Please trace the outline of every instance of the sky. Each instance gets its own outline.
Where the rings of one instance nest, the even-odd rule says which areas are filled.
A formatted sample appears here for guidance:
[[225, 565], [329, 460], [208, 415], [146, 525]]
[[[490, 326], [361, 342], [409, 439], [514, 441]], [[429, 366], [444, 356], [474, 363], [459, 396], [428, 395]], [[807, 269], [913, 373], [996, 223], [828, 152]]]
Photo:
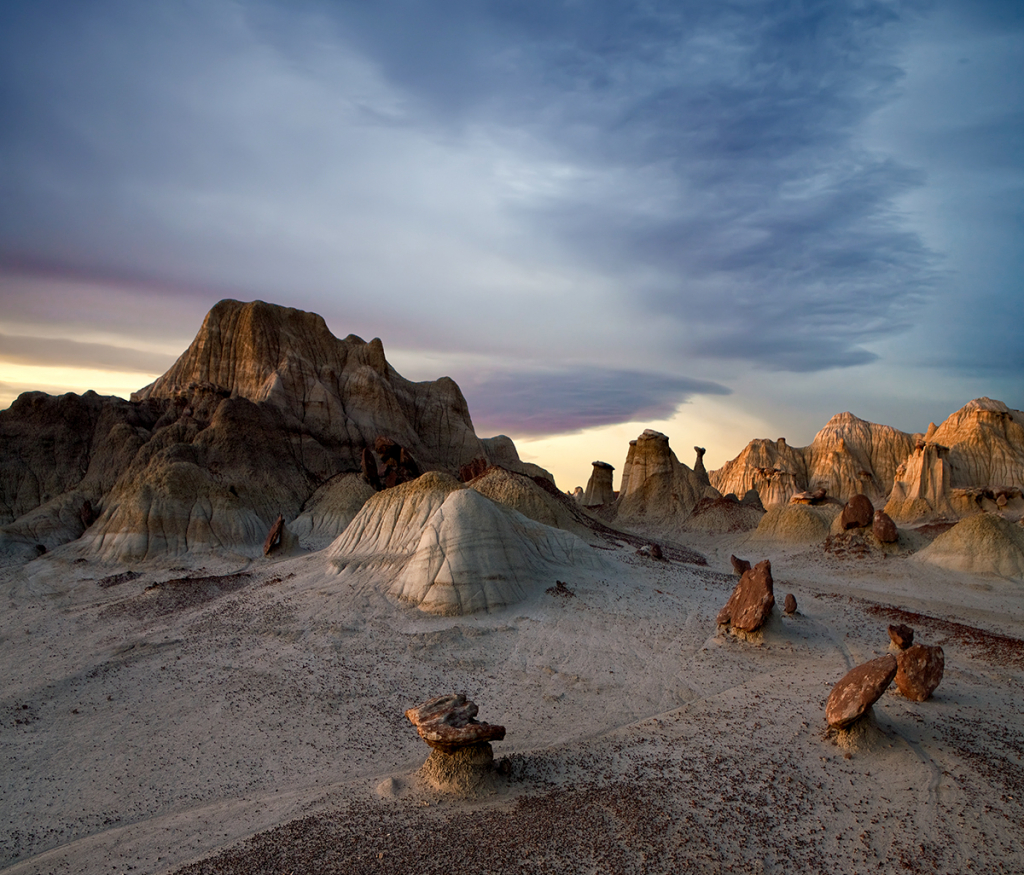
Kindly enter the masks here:
[[128, 395], [165, 371], [192, 340], [206, 312], [220, 299], [263, 300], [321, 313], [336, 336], [381, 337], [391, 365], [410, 380], [452, 376], [466, 395], [478, 435], [509, 434], [523, 457], [551, 469], [563, 490], [586, 484], [594, 459], [621, 467], [631, 439], [650, 426], [666, 433], [681, 460], [692, 465], [694, 444], [706, 447], [709, 469], [732, 459], [752, 438], [785, 436], [791, 445], [806, 445], [833, 414], [846, 411], [914, 433], [983, 394], [1024, 408], [1024, 4], [1016, 0], [759, 0], [416, 2], [405, 0], [91, 0], [10, 0], [0, 5], [0, 408], [28, 389]]

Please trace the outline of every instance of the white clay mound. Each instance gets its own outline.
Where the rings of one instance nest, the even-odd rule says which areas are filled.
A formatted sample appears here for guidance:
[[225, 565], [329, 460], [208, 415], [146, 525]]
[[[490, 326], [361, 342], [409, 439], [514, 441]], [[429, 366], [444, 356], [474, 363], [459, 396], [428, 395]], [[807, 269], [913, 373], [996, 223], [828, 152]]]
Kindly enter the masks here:
[[915, 555], [915, 560], [962, 572], [994, 574], [1009, 578], [1024, 579], [1024, 528], [995, 514], [981, 513], [966, 518], [939, 536], [928, 546]]
[[372, 498], [327, 552], [329, 560], [343, 574], [378, 573], [391, 596], [433, 614], [460, 615], [497, 609], [520, 601], [538, 590], [555, 585], [556, 579], [574, 570], [599, 570], [603, 563], [596, 552], [576, 536], [535, 522], [442, 474], [430, 473], [412, 482], [386, 491]]

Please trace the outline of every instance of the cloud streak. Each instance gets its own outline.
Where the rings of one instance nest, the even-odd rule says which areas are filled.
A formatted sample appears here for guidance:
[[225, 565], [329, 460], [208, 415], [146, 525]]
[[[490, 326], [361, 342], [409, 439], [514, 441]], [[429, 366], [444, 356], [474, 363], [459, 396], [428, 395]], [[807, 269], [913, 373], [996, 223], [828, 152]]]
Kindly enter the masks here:
[[487, 375], [466, 375], [456, 379], [467, 398], [476, 429], [483, 434], [503, 433], [530, 436], [570, 433], [593, 427], [625, 422], [664, 419], [695, 394], [728, 395], [731, 390], [715, 382], [652, 373], [598, 368], [577, 368], [545, 371], [508, 371]]

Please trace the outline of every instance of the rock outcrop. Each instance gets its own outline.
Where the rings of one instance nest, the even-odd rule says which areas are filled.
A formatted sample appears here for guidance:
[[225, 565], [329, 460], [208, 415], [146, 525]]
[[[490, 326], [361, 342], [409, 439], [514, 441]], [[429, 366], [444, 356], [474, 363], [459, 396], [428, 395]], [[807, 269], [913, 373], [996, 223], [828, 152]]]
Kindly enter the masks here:
[[539, 592], [572, 569], [575, 574], [603, 569], [605, 565], [595, 550], [571, 533], [534, 522], [516, 511], [495, 502], [448, 475], [430, 471], [419, 479], [373, 495], [324, 555], [338, 573], [369, 572], [391, 597], [432, 614], [459, 615], [499, 609]]
[[895, 648], [899, 650], [904, 650], [913, 645], [914, 630], [905, 624], [888, 625], [888, 632], [891, 641]]
[[921, 440], [917, 443], [912, 453], [898, 468], [890, 497], [884, 508], [887, 515], [897, 523], [912, 524], [937, 519], [949, 519], [958, 517], [950, 502], [951, 484], [951, 471], [948, 459], [949, 450], [945, 446]]
[[[319, 488], [339, 474], [365, 472], [368, 480], [380, 479], [373, 448], [381, 437], [397, 451], [383, 460], [384, 474], [397, 481], [426, 469], [452, 473], [480, 458], [535, 475], [547, 472], [521, 462], [509, 438], [480, 439], [475, 435], [464, 397], [451, 379], [414, 383], [404, 379], [387, 363], [381, 341], [334, 337], [318, 315], [260, 302], [221, 301], [209, 312], [195, 340], [166, 374], [125, 401], [94, 395], [52, 397], [29, 392], [0, 414], [0, 549], [54, 548], [75, 540], [74, 553], [124, 563], [214, 549], [258, 556], [267, 530], [279, 514], [290, 522]], [[80, 511], [86, 500], [98, 515], [87, 529]]]
[[617, 524], [643, 532], [660, 533], [680, 529], [701, 498], [718, 498], [721, 494], [712, 487], [704, 484], [695, 472], [679, 461], [669, 446], [669, 437], [648, 428], [635, 441], [631, 441], [623, 468], [622, 481], [618, 498], [614, 506], [614, 520]]
[[725, 606], [719, 612], [716, 622], [721, 627], [727, 627], [746, 633], [754, 632], [762, 627], [770, 615], [775, 603], [770, 560], [763, 560], [751, 569], [744, 571], [739, 581]]
[[710, 474], [710, 483], [721, 492], [742, 495], [749, 489], [756, 489], [765, 507], [787, 503], [794, 494], [824, 488], [828, 494], [844, 501], [854, 494], [863, 492], [872, 502], [883, 500], [891, 489], [897, 467], [913, 448], [913, 437], [896, 429], [862, 420], [849, 412], [833, 416], [808, 447], [790, 447], [782, 437], [775, 441], [760, 439], [752, 441], [737, 458]]
[[829, 726], [838, 729], [845, 729], [867, 713], [870, 708], [886, 691], [896, 674], [898, 666], [896, 656], [888, 654], [856, 667], [847, 673], [834, 687], [826, 703], [826, 719]]
[[592, 507], [610, 504], [616, 499], [613, 487], [613, 466], [603, 461], [594, 461], [592, 474], [588, 482], [583, 501], [584, 506]]

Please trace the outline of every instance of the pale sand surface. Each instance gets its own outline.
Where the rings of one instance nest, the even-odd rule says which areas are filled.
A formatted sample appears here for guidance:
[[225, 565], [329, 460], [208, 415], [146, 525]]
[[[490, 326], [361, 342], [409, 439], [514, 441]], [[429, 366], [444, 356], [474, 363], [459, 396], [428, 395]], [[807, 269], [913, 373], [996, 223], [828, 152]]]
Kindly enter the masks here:
[[[380, 579], [336, 577], [318, 553], [285, 561], [140, 568], [141, 576], [103, 587], [98, 581], [125, 569], [43, 558], [21, 569], [0, 570], [0, 656], [4, 681], [0, 707], [0, 873], [320, 872], [1024, 872], [1024, 583], [937, 570], [904, 558], [836, 559], [815, 548], [777, 547], [742, 536], [692, 535], [684, 542], [708, 555], [709, 568], [639, 557], [630, 546], [607, 550], [608, 569], [567, 578], [573, 598], [539, 591], [524, 603], [484, 616], [439, 619], [387, 601]], [[512, 772], [469, 800], [447, 797], [421, 787], [415, 773], [429, 752], [402, 712], [430, 695], [463, 690], [480, 706], [480, 719], [506, 725], [507, 739], [493, 746]], [[917, 640], [945, 647], [946, 676], [930, 702], [912, 703], [890, 688], [863, 730], [838, 741], [825, 733], [824, 704], [833, 685], [848, 669], [888, 650], [887, 624], [905, 617], [886, 605], [909, 611]], [[799, 613], [773, 616], [759, 644], [716, 635], [714, 617], [735, 584], [728, 560], [732, 552], [751, 560], [772, 559], [777, 601], [794, 592]], [[234, 574], [219, 582], [166, 584], [176, 578]]]

